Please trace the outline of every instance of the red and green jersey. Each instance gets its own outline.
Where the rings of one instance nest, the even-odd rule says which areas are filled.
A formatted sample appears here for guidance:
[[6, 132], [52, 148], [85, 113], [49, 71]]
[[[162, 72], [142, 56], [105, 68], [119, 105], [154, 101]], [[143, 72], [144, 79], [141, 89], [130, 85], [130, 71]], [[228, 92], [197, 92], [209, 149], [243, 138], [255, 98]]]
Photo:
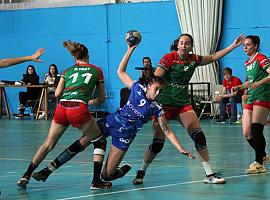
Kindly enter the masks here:
[[62, 75], [65, 81], [65, 88], [63, 92], [63, 94], [60, 99], [71, 100], [81, 101], [85, 103], [89, 103], [88, 102], [91, 98], [95, 90], [97, 85], [101, 82], [104, 82], [103, 72], [100, 68], [90, 64], [82, 64], [76, 63], [75, 65], [65, 70]]
[[165, 84], [165, 86], [159, 98], [160, 103], [164, 105], [172, 105], [182, 107], [182, 106], [190, 104], [190, 100], [188, 92], [188, 84], [194, 72], [196, 67], [200, 64], [202, 57], [194, 54], [189, 54], [185, 61], [181, 60], [179, 56], [175, 50], [165, 55], [159, 62], [158, 66], [165, 70], [165, 73], [163, 77]]
[[[249, 84], [259, 81], [263, 79], [269, 75], [267, 71], [266, 70], [269, 66], [270, 62], [268, 58], [264, 55], [259, 53], [257, 53], [253, 58], [248, 60], [245, 62], [246, 74], [246, 78]], [[255, 100], [270, 101], [270, 83], [266, 83], [254, 89], [248, 89], [248, 99], [247, 104], [252, 104]]]

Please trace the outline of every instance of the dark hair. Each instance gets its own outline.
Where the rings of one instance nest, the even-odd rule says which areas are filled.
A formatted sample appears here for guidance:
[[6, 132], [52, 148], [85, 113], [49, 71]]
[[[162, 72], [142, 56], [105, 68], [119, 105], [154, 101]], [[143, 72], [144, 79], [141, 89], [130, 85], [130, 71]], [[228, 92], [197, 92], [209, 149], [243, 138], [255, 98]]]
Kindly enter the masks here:
[[150, 65], [152, 66], [152, 62], [150, 57], [143, 57], [142, 61], [144, 64], [144, 60], [147, 59], [150, 61]]
[[179, 38], [178, 38], [174, 40], [170, 47], [170, 51], [177, 51], [178, 50], [178, 46]]
[[257, 51], [259, 51], [260, 43], [260, 37], [255, 35], [249, 35], [244, 38], [252, 39], [251, 40], [253, 44], [257, 44]]
[[179, 41], [182, 36], [186, 36], [189, 37], [191, 44], [192, 48], [194, 43], [193, 37], [189, 34], [187, 33], [183, 33], [185, 34], [181, 34], [178, 38], [174, 40], [170, 47], [170, 51], [177, 51], [178, 49], [178, 45]]
[[226, 67], [223, 69], [223, 73], [230, 73], [228, 74], [232, 75], [232, 69], [228, 67]]
[[52, 75], [50, 71], [50, 67], [53, 66], [55, 69], [55, 75], [58, 75], [59, 74], [58, 69], [56, 65], [57, 64], [51, 64], [49, 67], [49, 68], [48, 72], [51, 77], [52, 77]]
[[63, 42], [63, 46], [69, 51], [74, 58], [78, 60], [82, 60], [86, 59], [89, 55], [88, 54], [88, 50], [86, 46], [82, 44], [68, 40]]
[[28, 65], [27, 69], [26, 70], [26, 74], [30, 74], [28, 72], [28, 70], [30, 67], [33, 68], [33, 75], [37, 75], [35, 68], [33, 65]]
[[138, 82], [143, 85], [146, 86], [148, 86], [148, 84], [157, 83], [159, 83], [163, 85], [164, 83], [163, 79], [161, 77], [157, 76], [155, 76], [153, 70], [149, 69], [151, 68], [145, 68], [147, 69], [143, 70], [142, 76], [140, 77]]

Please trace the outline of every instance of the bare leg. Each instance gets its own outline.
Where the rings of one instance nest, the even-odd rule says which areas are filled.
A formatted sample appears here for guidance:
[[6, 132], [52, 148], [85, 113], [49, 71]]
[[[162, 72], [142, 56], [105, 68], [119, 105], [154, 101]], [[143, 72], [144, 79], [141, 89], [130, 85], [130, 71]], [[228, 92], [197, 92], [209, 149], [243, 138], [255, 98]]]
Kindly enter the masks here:
[[102, 174], [102, 178], [105, 180], [114, 180], [122, 177], [122, 172], [118, 170], [118, 167], [122, 160], [126, 152], [126, 151], [121, 150], [117, 148], [112, 144], [110, 147], [110, 150], [105, 164], [103, 170]]
[[193, 109], [183, 113], [179, 115], [180, 120], [190, 136], [193, 140], [195, 145], [196, 150], [200, 157], [206, 176], [203, 183], [221, 184], [226, 183], [225, 179], [221, 178], [217, 173], [213, 173], [209, 160], [209, 156], [208, 152], [206, 139], [204, 134], [202, 130], [201, 129], [199, 121], [196, 114]]
[[[187, 131], [190, 136], [192, 132], [194, 131], [192, 130], [201, 129], [199, 121], [196, 114], [193, 110], [190, 110], [190, 111], [180, 114], [180, 120], [183, 126]], [[208, 150], [207, 148], [203, 149], [196, 149], [197, 153], [200, 155], [200, 159], [203, 161], [209, 161], [209, 157]]]
[[50, 129], [47, 137], [45, 141], [42, 145], [38, 150], [35, 155], [32, 161], [33, 164], [37, 166], [42, 162], [47, 155], [54, 147], [66, 129], [68, 127], [63, 126], [52, 121]]
[[50, 129], [47, 137], [43, 144], [41, 146], [36, 153], [32, 161], [29, 165], [26, 171], [23, 176], [17, 183], [18, 186], [24, 188], [26, 188], [26, 186], [28, 183], [32, 173], [44, 159], [47, 155], [54, 147], [66, 129], [68, 127], [63, 126], [52, 121]]

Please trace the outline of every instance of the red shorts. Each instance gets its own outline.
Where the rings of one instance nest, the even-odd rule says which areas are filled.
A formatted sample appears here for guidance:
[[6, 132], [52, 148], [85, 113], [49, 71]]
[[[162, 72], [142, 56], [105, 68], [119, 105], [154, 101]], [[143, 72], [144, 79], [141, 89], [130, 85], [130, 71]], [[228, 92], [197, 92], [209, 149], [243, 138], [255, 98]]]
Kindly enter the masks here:
[[64, 126], [68, 126], [70, 124], [73, 126], [78, 128], [81, 125], [88, 121], [92, 118], [92, 114], [90, 113], [88, 109], [88, 105], [80, 102], [65, 101], [61, 101], [57, 106], [53, 119], [55, 122]]
[[176, 118], [178, 115], [186, 112], [190, 110], [194, 110], [193, 109], [191, 105], [186, 105], [182, 107], [173, 106], [165, 105], [164, 104], [163, 108], [165, 112], [165, 116], [167, 120], [171, 119], [172, 117]]
[[259, 106], [266, 108], [270, 110], [270, 101], [267, 101], [255, 100], [253, 104], [247, 104], [245, 105], [245, 109], [251, 110], [252, 112], [253, 108], [254, 105]]

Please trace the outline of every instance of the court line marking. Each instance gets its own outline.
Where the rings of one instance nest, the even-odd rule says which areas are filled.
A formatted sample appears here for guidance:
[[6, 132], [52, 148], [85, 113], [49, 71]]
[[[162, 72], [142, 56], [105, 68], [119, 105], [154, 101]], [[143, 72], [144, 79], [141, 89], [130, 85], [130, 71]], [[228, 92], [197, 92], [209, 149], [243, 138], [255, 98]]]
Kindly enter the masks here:
[[[155, 189], [160, 188], [174, 186], [180, 185], [184, 185], [196, 183], [200, 183], [204, 181], [202, 180], [199, 180], [195, 181], [191, 181], [178, 183], [170, 184], [155, 186], [139, 188], [132, 189], [119, 191], [109, 192], [107, 192], [99, 194], [95, 194], [80, 196], [75, 197], [61, 198], [56, 200], [67, 200], [76, 199], [87, 198], [91, 197], [102, 196], [114, 194], [125, 193], [134, 191], [145, 190]], [[226, 179], [242, 178], [243, 177], [254, 176], [259, 175], [261, 174], [242, 174], [244, 175], [240, 175], [224, 177]], [[265, 174], [269, 174], [270, 172], [265, 172], [267, 173], [262, 173]]]

